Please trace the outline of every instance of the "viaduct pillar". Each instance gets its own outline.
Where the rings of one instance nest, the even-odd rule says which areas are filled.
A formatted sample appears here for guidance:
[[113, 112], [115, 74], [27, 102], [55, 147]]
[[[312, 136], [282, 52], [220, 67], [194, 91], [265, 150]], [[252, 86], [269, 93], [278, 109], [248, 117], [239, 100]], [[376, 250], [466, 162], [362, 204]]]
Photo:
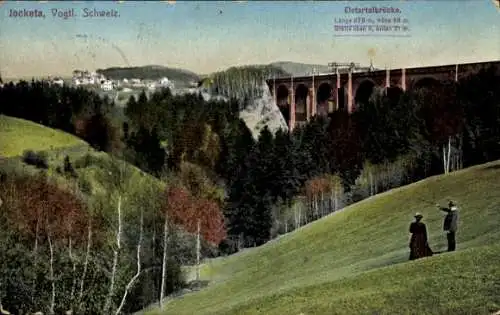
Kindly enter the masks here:
[[328, 112], [331, 113], [338, 109], [338, 89], [332, 87], [330, 93], [333, 100], [333, 102], [329, 102], [328, 105]]
[[406, 69], [404, 68], [402, 69], [401, 82], [401, 89], [404, 91], [406, 91]]
[[317, 113], [316, 106], [316, 98], [314, 84], [313, 87], [309, 89], [309, 93], [308, 93], [310, 97], [309, 96], [310, 101], [308, 105], [309, 105], [308, 110], [308, 119], [311, 117], [315, 116]]
[[350, 114], [353, 110], [353, 105], [352, 86], [352, 69], [350, 69], [348, 73], [348, 103], [347, 105], [348, 111]]
[[289, 93], [290, 114], [290, 118], [289, 127], [290, 132], [293, 131], [295, 123], [295, 93], [293, 81], [293, 76], [291, 79], [291, 90]]
[[[329, 111], [332, 112], [336, 109], [340, 109], [341, 105], [339, 102], [339, 98], [340, 80], [340, 74], [337, 69], [336, 71], [336, 87], [333, 92], [332, 94], [334, 95], [335, 99], [336, 108], [329, 108]], [[342, 104], [342, 108], [344, 107], [344, 104]]]
[[306, 102], [306, 121], [310, 121], [309, 120], [311, 116], [311, 106], [312, 100], [311, 89], [309, 88], [307, 89]]
[[312, 88], [310, 89], [311, 99], [311, 116], [315, 116], [317, 114], [316, 112], [317, 108], [316, 93], [314, 73], [313, 72], [312, 83]]
[[277, 103], [277, 90], [275, 81], [275, 77], [273, 75], [273, 101], [275, 105], [279, 105]]

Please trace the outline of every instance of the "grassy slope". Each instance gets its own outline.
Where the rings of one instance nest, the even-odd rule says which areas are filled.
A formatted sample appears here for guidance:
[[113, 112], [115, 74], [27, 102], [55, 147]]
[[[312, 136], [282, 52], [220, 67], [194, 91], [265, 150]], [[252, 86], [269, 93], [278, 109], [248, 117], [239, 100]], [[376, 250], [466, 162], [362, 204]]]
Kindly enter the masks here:
[[[147, 314], [264, 314], [269, 315], [354, 314], [487, 314], [500, 308], [500, 228], [500, 211], [498, 207], [500, 200], [500, 162], [495, 162], [443, 176], [435, 177], [379, 195], [353, 205], [342, 211], [308, 225], [264, 246], [210, 262], [204, 269], [204, 276], [215, 282], [207, 289], [168, 303], [163, 312], [153, 311]], [[450, 254], [446, 253], [414, 262], [408, 262], [408, 226], [415, 211], [423, 212], [428, 228], [431, 247], [436, 251], [445, 249], [446, 238], [441, 231], [443, 214], [434, 207], [435, 202], [444, 202], [449, 198], [456, 200], [461, 208], [460, 229], [457, 235], [458, 251]]]
[[0, 170], [22, 174], [34, 174], [39, 171], [34, 167], [24, 164], [19, 156], [25, 150], [43, 151], [47, 153], [47, 159], [49, 166], [48, 174], [58, 177], [58, 181], [67, 182], [68, 180], [55, 172], [57, 167], [63, 167], [64, 156], [68, 155], [79, 176], [79, 180], [85, 180], [90, 183], [93, 193], [110, 197], [114, 192], [109, 175], [112, 164], [120, 163], [121, 169], [131, 177], [123, 184], [130, 193], [141, 188], [154, 186], [160, 188], [164, 187], [164, 183], [145, 173], [136, 167], [125, 162], [118, 162], [103, 152], [96, 152], [84, 141], [72, 135], [25, 120], [0, 115], [0, 156], [8, 157], [0, 161]]
[[24, 150], [29, 149], [36, 151], [54, 149], [79, 145], [86, 145], [84, 141], [70, 134], [43, 126], [26, 120], [0, 115], [0, 156], [9, 157], [22, 155]]

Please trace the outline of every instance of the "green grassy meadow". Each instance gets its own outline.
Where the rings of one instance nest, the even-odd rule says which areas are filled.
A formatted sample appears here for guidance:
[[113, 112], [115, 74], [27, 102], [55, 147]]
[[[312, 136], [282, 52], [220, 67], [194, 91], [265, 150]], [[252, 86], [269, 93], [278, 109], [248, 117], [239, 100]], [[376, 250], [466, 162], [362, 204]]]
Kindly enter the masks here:
[[38, 151], [86, 145], [84, 141], [70, 134], [43, 126], [26, 120], [0, 115], [0, 156], [7, 157], [18, 156], [22, 155], [24, 150], [29, 150]]
[[[202, 278], [212, 281], [208, 288], [171, 301], [161, 310], [150, 310], [146, 314], [198, 315], [209, 314], [324, 315], [343, 314], [490, 314], [500, 309], [500, 206], [500, 160], [446, 175], [434, 177], [369, 198], [270, 242], [262, 247], [247, 250], [229, 257], [215, 259], [203, 265]], [[430, 245], [434, 251], [446, 250], [446, 237], [442, 231], [443, 214], [434, 205], [439, 202], [444, 205], [449, 198], [455, 200], [460, 208], [459, 230], [457, 234], [457, 251], [409, 262], [408, 228], [415, 212], [422, 212], [428, 229]]]
[[64, 185], [72, 185], [72, 180], [56, 172], [57, 167], [63, 169], [64, 157], [68, 156], [78, 176], [79, 183], [84, 182], [89, 187], [92, 198], [108, 198], [117, 192], [115, 180], [109, 175], [111, 171], [122, 171], [124, 180], [121, 184], [126, 193], [131, 195], [146, 187], [153, 187], [161, 189], [166, 185], [162, 182], [130, 164], [114, 158], [103, 152], [98, 152], [91, 148], [89, 144], [77, 137], [59, 130], [52, 129], [26, 120], [0, 115], [0, 156], [4, 157], [0, 161], [0, 170], [8, 173], [25, 174], [33, 175], [39, 172], [35, 167], [22, 162], [21, 154], [26, 150], [32, 150], [38, 152], [42, 152], [46, 154], [49, 168], [46, 172]]

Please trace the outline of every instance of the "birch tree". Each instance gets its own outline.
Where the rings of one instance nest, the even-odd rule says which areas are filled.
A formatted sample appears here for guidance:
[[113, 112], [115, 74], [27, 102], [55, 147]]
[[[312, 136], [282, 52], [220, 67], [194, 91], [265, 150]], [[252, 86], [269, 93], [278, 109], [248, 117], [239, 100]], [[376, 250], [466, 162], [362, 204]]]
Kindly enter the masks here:
[[118, 263], [118, 258], [121, 247], [122, 223], [122, 198], [121, 193], [118, 197], [117, 208], [117, 220], [116, 243], [113, 249], [113, 262], [112, 266], [110, 282], [109, 286], [108, 293], [103, 309], [105, 313], [111, 312], [110, 311], [112, 300], [114, 296], [115, 284], [115, 280], [117, 271]]
[[165, 295], [166, 287], [166, 281], [167, 273], [166, 275], [167, 267], [167, 261], [168, 239], [168, 227], [169, 221], [167, 212], [165, 212], [164, 215], [163, 239], [163, 245], [162, 266], [162, 273], [161, 284], [159, 301], [160, 309], [164, 308], [163, 307], [163, 303]]
[[56, 291], [55, 287], [54, 268], [54, 245], [52, 241], [51, 231], [47, 231], [47, 239], [49, 244], [50, 258], [49, 267], [50, 265], [49, 273], [49, 277], [51, 284], [51, 297], [49, 309], [49, 314], [53, 315], [54, 313], [55, 315], [55, 303]]
[[127, 183], [131, 176], [131, 173], [125, 173], [124, 164], [125, 162], [118, 160], [112, 160], [112, 164], [110, 166], [111, 170], [108, 174], [109, 176], [108, 181], [111, 181], [113, 187], [117, 192], [116, 217], [115, 243], [113, 247], [113, 258], [108, 293], [104, 303], [103, 312], [106, 313], [111, 313], [113, 300], [115, 296], [119, 257], [122, 247], [123, 219], [123, 206], [124, 196], [127, 192], [126, 191], [127, 186], [123, 183]]
[[136, 248], [136, 272], [134, 276], [130, 280], [127, 284], [120, 304], [115, 313], [115, 315], [120, 315], [121, 311], [125, 304], [127, 296], [130, 290], [138, 279], [142, 272], [141, 265], [141, 251], [143, 239], [144, 219], [144, 212], [143, 207], [140, 207], [140, 216], [139, 231], [139, 235]]
[[[79, 244], [82, 227], [81, 223], [86, 216], [85, 205], [72, 191], [62, 188], [55, 182], [45, 176], [37, 176], [33, 178], [28, 177], [20, 178], [13, 182], [16, 189], [28, 198], [18, 198], [16, 204], [10, 206], [10, 210], [7, 214], [10, 224], [23, 234], [34, 237], [36, 253], [35, 257], [38, 257], [39, 251], [43, 244], [39, 243], [45, 239], [49, 254], [48, 268], [47, 272], [50, 289], [48, 304], [48, 313], [54, 314], [57, 303], [56, 298], [57, 294], [56, 289], [57, 273], [56, 256], [58, 249], [62, 247], [65, 241], [69, 238], [75, 241], [75, 245]], [[34, 274], [38, 273], [35, 262], [33, 268]], [[32, 305], [37, 304], [32, 293]], [[36, 288], [36, 282], [32, 281], [32, 287]], [[64, 305], [64, 300], [59, 302]]]
[[88, 216], [87, 231], [86, 248], [84, 261], [83, 266], [83, 270], [80, 279], [78, 299], [77, 298], [78, 304], [78, 311], [80, 311], [82, 307], [83, 299], [84, 285], [88, 270], [88, 267], [89, 263], [92, 244], [92, 216], [90, 215]]

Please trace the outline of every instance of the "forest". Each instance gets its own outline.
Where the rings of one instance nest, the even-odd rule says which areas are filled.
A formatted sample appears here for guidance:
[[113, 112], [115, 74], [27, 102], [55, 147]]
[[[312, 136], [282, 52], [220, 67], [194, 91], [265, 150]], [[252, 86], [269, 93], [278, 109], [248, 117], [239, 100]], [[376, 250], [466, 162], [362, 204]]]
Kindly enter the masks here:
[[214, 73], [201, 81], [202, 85], [210, 93], [216, 95], [220, 95], [230, 99], [235, 99], [240, 101], [242, 105], [251, 100], [262, 96], [262, 90], [261, 88], [266, 79], [288, 75], [290, 75], [279, 66], [269, 65], [256, 65], [252, 66], [232, 67], [222, 71]]
[[[83, 185], [63, 186], [42, 171], [34, 177], [2, 174], [0, 196], [4, 202], [1, 219], [2, 247], [1, 302], [22, 305], [27, 309], [71, 309], [78, 314], [104, 310], [108, 313], [129, 312], [154, 302], [183, 285], [179, 267], [187, 261], [178, 258], [177, 251], [195, 253], [188, 263], [198, 263], [202, 258], [231, 254], [247, 247], [260, 246], [272, 239], [372, 195], [434, 175], [449, 172], [500, 158], [500, 76], [497, 69], [491, 68], [454, 82], [442, 82], [434, 87], [395, 93], [378, 92], [353, 112], [335, 111], [327, 117], [315, 117], [305, 125], [290, 132], [279, 131], [275, 134], [264, 128], [256, 142], [239, 115], [241, 99], [252, 99], [252, 85], [268, 73], [246, 75], [237, 71], [229, 77], [214, 76], [217, 88], [231, 101], [206, 101], [199, 95], [173, 95], [167, 88], [148, 97], [144, 93], [128, 101], [123, 120], [114, 117], [114, 103], [83, 89], [51, 86], [41, 81], [7, 83], [0, 90], [0, 114], [22, 118], [71, 133], [85, 140], [97, 150], [108, 153], [115, 162], [108, 165], [114, 193], [89, 200]], [[161, 181], [166, 186], [138, 185], [123, 185], [126, 174], [116, 166], [125, 161]]]

